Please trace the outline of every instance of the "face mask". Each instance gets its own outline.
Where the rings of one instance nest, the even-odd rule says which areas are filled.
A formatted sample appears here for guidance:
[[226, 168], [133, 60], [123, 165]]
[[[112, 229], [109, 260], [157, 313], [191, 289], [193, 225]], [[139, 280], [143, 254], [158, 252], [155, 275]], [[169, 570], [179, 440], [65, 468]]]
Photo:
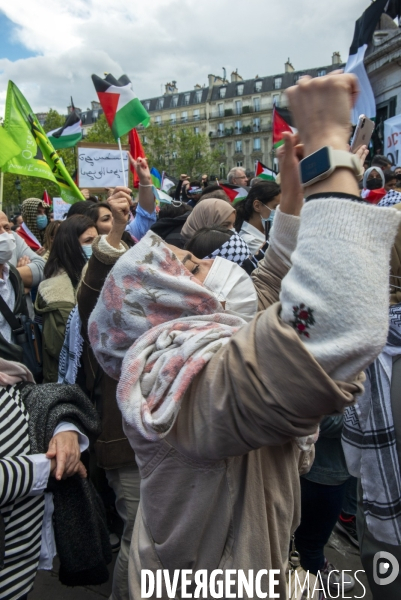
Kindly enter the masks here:
[[216, 257], [210, 270], [204, 282], [205, 287], [210, 290], [219, 301], [225, 303], [225, 310], [236, 313], [244, 319], [249, 320], [255, 315], [258, 309], [258, 301], [256, 291], [249, 275], [237, 264], [220, 257]]
[[92, 255], [92, 245], [81, 245], [82, 249], [87, 259], [88, 261]]
[[16, 247], [16, 243], [13, 235], [5, 232], [0, 235], [0, 264], [4, 264], [11, 259], [13, 252]]
[[268, 218], [265, 218], [261, 217], [261, 220], [264, 227], [265, 227], [266, 223], [270, 223], [273, 224], [274, 217], [276, 212], [275, 209], [268, 209], [270, 210], [270, 214]]
[[383, 187], [382, 180], [379, 178], [373, 178], [369, 180], [368, 180], [366, 184], [366, 188], [370, 190], [373, 190], [380, 189]]
[[45, 229], [48, 223], [48, 219], [46, 215], [38, 215], [36, 219], [36, 223], [39, 230], [41, 230]]

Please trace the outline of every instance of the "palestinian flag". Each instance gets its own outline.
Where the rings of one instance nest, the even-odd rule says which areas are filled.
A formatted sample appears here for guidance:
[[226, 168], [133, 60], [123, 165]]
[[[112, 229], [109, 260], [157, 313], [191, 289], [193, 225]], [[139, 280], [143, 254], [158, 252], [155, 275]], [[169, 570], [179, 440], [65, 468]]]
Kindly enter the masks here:
[[133, 91], [131, 82], [127, 76], [123, 75], [117, 80], [109, 73], [104, 80], [96, 75], [92, 75], [92, 79], [101, 105], [103, 109], [105, 116], [116, 140], [120, 138], [141, 123], [146, 127], [150, 124], [150, 119], [149, 115], [144, 107]]
[[162, 188], [161, 187], [161, 175], [159, 171], [155, 168], [153, 166], [150, 170], [151, 177], [153, 185], [158, 189]]
[[[146, 158], [144, 149], [143, 148], [138, 134], [136, 129], [132, 129], [129, 133], [128, 139], [130, 147], [130, 153], [136, 161], [139, 157]], [[133, 175], [133, 184], [134, 188], [139, 188], [139, 178], [132, 164], [130, 168]]]
[[162, 175], [161, 190], [167, 192], [173, 187], [175, 187], [178, 185], [178, 181], [175, 177], [170, 176], [165, 172], [163, 172]]
[[52, 202], [52, 200], [46, 189], [45, 188], [42, 198], [42, 200], [46, 205], [51, 206]]
[[387, 194], [387, 192], [384, 188], [374, 189], [376, 190], [371, 190], [364, 188], [361, 192], [361, 197], [368, 202], [369, 202], [373, 204], [378, 204], [383, 197]]
[[376, 117], [376, 107], [374, 95], [369, 79], [364, 66], [364, 58], [366, 50], [381, 16], [385, 11], [386, 7], [391, 8], [389, 0], [375, 0], [365, 11], [360, 18], [356, 21], [353, 40], [350, 48], [349, 55], [344, 71], [348, 73], [352, 73], [358, 77], [360, 91], [354, 107], [351, 111], [351, 120], [353, 125], [357, 124], [359, 116], [363, 114], [372, 119]]
[[241, 187], [226, 183], [223, 184], [219, 182], [219, 186], [222, 188], [229, 198], [230, 202], [234, 204], [246, 198], [248, 195], [249, 188]]
[[255, 177], [259, 178], [263, 180], [271, 181], [275, 181], [275, 180], [277, 176], [275, 172], [268, 168], [259, 161], [256, 161], [255, 172]]
[[156, 199], [156, 202], [158, 205], [162, 203], [168, 204], [172, 204], [173, 203], [173, 199], [165, 192], [153, 186], [153, 193]]
[[282, 134], [285, 132], [295, 133], [296, 129], [293, 127], [292, 116], [289, 110], [277, 107], [278, 106], [274, 105], [273, 112], [273, 147], [277, 148], [283, 143], [283, 139]]
[[75, 109], [68, 115], [64, 124], [61, 128], [50, 131], [46, 134], [50, 142], [56, 150], [66, 148], [74, 147], [82, 138], [82, 122], [79, 114]]

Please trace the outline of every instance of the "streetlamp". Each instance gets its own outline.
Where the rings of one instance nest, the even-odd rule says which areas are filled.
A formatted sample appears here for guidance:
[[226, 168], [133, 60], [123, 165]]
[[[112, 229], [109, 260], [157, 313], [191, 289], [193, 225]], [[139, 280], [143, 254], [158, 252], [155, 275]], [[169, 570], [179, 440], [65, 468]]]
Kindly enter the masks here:
[[22, 202], [21, 201], [21, 182], [19, 178], [17, 177], [15, 181], [15, 189], [17, 190], [19, 202], [19, 204], [20, 206]]

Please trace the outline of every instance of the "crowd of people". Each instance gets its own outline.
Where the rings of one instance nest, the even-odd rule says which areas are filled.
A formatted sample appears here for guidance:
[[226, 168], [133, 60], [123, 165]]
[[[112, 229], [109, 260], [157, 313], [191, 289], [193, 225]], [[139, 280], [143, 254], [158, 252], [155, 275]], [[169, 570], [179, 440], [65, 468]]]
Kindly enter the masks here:
[[[34, 197], [23, 200], [21, 213], [11, 220], [0, 211], [0, 600], [27, 600], [38, 569], [51, 569], [56, 552], [60, 559], [59, 580], [66, 585], [97, 585], [107, 580], [113, 550], [118, 553], [113, 575], [111, 600], [137, 600], [142, 597], [142, 572], [189, 570], [192, 593], [200, 584], [199, 572], [216, 572], [223, 583], [236, 571], [265, 573], [257, 582], [262, 596], [248, 590], [243, 597], [273, 597], [269, 571], [276, 570], [275, 594], [293, 599], [290, 573], [311, 573], [309, 596], [319, 600], [339, 591], [348, 598], [356, 579], [328, 562], [323, 550], [335, 528], [357, 547], [375, 600], [401, 597], [401, 575], [383, 588], [374, 573], [376, 552], [387, 551], [401, 562], [401, 418], [399, 395], [401, 372], [401, 171], [379, 154], [367, 163], [368, 147], [356, 150], [357, 170], [342, 165], [302, 186], [298, 161], [327, 146], [349, 154], [349, 113], [358, 89], [353, 75], [337, 73], [317, 79], [302, 78], [287, 94], [298, 133], [286, 133], [278, 154], [280, 173], [276, 181], [250, 180], [242, 167], [232, 168], [227, 183], [247, 188], [248, 197], [233, 204], [221, 186], [182, 175], [168, 202], [157, 205], [146, 158], [130, 159], [140, 181], [135, 203], [129, 187], [112, 188], [104, 201], [92, 196], [71, 206], [63, 221], [54, 221], [49, 206]], [[162, 598], [187, 597], [180, 581], [174, 597], [162, 583]], [[212, 582], [202, 597], [235, 597], [214, 595]]]

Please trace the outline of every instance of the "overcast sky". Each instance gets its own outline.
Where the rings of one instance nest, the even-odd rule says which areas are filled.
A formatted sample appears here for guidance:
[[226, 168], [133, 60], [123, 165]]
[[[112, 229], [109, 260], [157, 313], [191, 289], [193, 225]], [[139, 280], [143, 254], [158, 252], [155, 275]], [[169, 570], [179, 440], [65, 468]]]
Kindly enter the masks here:
[[176, 79], [179, 91], [191, 90], [197, 84], [207, 84], [208, 73], [221, 75], [223, 66], [229, 75], [235, 68], [244, 79], [283, 72], [285, 62], [289, 57], [296, 70], [329, 65], [334, 51], [339, 51], [346, 62], [356, 20], [369, 4], [369, 0], [249, 0], [242, 2], [227, 0], [132, 0], [125, 2], [109, 0], [0, 0], [0, 115], [4, 115], [4, 105], [8, 79], [16, 83], [36, 112], [47, 110], [51, 107], [65, 113], [71, 94], [76, 106], [85, 110], [96, 97], [90, 75], [110, 72], [117, 78], [124, 72], [130, 77], [135, 93], [142, 99], [160, 95], [163, 84]]

